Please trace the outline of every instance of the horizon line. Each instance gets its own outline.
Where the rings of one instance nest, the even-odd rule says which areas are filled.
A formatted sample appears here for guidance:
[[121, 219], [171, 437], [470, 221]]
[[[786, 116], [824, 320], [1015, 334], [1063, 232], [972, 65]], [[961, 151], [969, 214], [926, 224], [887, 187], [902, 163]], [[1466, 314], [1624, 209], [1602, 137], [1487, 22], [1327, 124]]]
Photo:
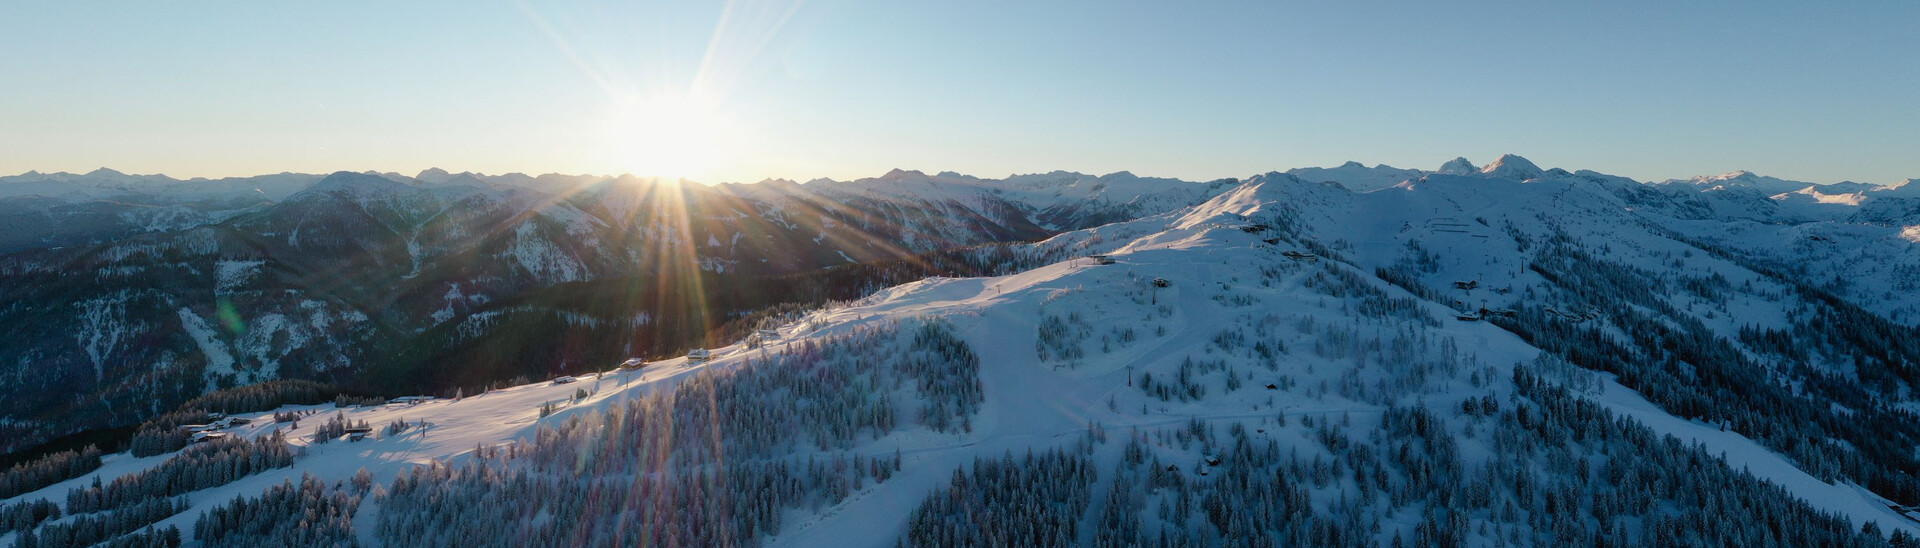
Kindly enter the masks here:
[[[892, 168], [882, 174], [844, 179], [823, 176], [804, 179], [781, 177], [766, 177], [756, 181], [725, 181], [709, 182], [687, 177], [625, 173], [614, 174], [585, 172], [575, 173], [552, 171], [536, 174], [525, 171], [490, 173], [474, 171], [451, 171], [434, 165], [410, 175], [400, 171], [369, 169], [364, 170], [290, 171], [211, 177], [204, 176], [178, 177], [164, 173], [130, 173], [104, 166], [82, 173], [67, 171], [43, 171], [32, 169], [12, 175], [0, 175], [0, 180], [34, 176], [56, 176], [89, 177], [104, 171], [110, 174], [128, 177], [161, 178], [182, 182], [214, 181], [284, 175], [308, 175], [325, 177], [341, 173], [370, 174], [382, 176], [398, 176], [416, 180], [430, 171], [438, 171], [450, 176], [469, 175], [482, 178], [519, 176], [534, 179], [551, 176], [566, 177], [595, 177], [609, 180], [636, 179], [655, 181], [667, 180], [711, 186], [730, 185], [748, 185], [781, 181], [802, 184], [824, 181], [835, 182], [850, 182], [887, 177], [896, 173], [915, 173], [930, 177], [954, 176], [985, 181], [996, 181], [1028, 176], [1059, 174], [1071, 174], [1100, 178], [1123, 174], [1145, 179], [1164, 179], [1200, 183], [1231, 179], [1242, 180], [1252, 177], [1274, 173], [1288, 174], [1298, 170], [1332, 170], [1356, 166], [1367, 170], [1388, 169], [1437, 174], [1437, 169], [1407, 168], [1381, 163], [1369, 165], [1356, 161], [1349, 161], [1333, 166], [1300, 166], [1279, 170], [1269, 170], [1242, 177], [1190, 178], [1175, 176], [1141, 175], [1127, 169], [1103, 173], [1095, 173], [1064, 169], [1021, 173], [1017, 172], [998, 177], [982, 176], [951, 170], [942, 170], [931, 173], [921, 169]], [[1701, 174], [1657, 180], [1645, 180], [1587, 169], [1542, 168], [1542, 172], [1557, 169], [1573, 173], [1588, 171], [1648, 184], [1739, 176], [1744, 174], [1818, 186], [1830, 186], [1844, 184], [1864, 184], [1885, 187], [1893, 187], [1920, 179], [1915, 177], [1889, 183], [1846, 180], [1827, 183], [1780, 178], [1740, 169], [1714, 174]], [[1475, 169], [1484, 169], [1487, 165], [1475, 165]]]

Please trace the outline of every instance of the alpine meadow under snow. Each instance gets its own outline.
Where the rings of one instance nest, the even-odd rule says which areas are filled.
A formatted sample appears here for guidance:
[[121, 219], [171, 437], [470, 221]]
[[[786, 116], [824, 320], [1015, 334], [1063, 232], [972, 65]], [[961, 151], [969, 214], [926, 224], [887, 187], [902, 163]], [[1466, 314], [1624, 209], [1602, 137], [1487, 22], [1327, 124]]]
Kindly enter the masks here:
[[111, 172], [0, 177], [0, 215], [19, 220], [0, 229], [0, 358], [11, 463], [0, 479], [0, 545], [27, 546], [1294, 546], [1920, 546], [1920, 186], [1798, 183], [1744, 172], [1659, 182], [1538, 166], [1511, 154], [1482, 167], [1460, 158], [1432, 171], [1352, 163], [1208, 182], [1060, 172], [995, 179], [899, 170], [874, 179], [704, 186], [626, 177], [346, 173], [184, 181]]

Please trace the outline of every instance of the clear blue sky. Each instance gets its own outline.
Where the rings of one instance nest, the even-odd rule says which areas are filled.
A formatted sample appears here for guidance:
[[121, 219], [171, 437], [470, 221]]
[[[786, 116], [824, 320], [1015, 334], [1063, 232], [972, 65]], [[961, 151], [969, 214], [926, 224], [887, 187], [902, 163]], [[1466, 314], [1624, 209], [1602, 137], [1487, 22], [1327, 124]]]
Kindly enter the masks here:
[[611, 173], [621, 171], [677, 173], [708, 182], [872, 176], [894, 167], [992, 176], [1059, 169], [1208, 179], [1353, 160], [1429, 169], [1462, 154], [1481, 164], [1510, 151], [1546, 166], [1595, 169], [1646, 180], [1744, 169], [1800, 180], [1890, 182], [1920, 176], [1920, 2], [888, 2], [884, 1], [519, 3], [464, 0], [285, 2], [0, 2], [0, 172], [116, 170], [194, 176], [347, 170]]

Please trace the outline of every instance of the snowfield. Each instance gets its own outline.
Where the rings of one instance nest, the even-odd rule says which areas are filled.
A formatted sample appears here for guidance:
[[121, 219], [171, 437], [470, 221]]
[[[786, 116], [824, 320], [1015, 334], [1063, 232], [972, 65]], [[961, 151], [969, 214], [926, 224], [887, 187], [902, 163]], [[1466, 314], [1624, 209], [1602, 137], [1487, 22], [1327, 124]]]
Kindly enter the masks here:
[[[1563, 301], [1530, 250], [1559, 234], [1578, 233], [1597, 257], [1673, 277], [1676, 289], [1653, 298], [1731, 340], [1746, 326], [1789, 328], [1794, 311], [1765, 297], [1790, 290], [1731, 258], [1699, 252], [1667, 234], [1745, 230], [1777, 235], [1794, 227], [1685, 220], [1634, 198], [1632, 182], [1541, 168], [1508, 156], [1476, 173], [1449, 162], [1452, 174], [1349, 166], [1256, 176], [1195, 206], [1057, 236], [1033, 247], [1111, 256], [1113, 265], [1079, 257], [1000, 277], [934, 278], [885, 289], [855, 303], [824, 309], [778, 327], [778, 337], [714, 348], [711, 362], [664, 359], [635, 372], [607, 369], [566, 384], [542, 382], [414, 404], [297, 406], [244, 415], [253, 422], [228, 432], [254, 440], [288, 428], [274, 414], [303, 414], [286, 440], [299, 454], [294, 464], [188, 494], [191, 508], [156, 525], [178, 527], [191, 540], [200, 513], [309, 473], [329, 484], [349, 481], [363, 468], [381, 485], [416, 467], [496, 461], [475, 451], [535, 443], [542, 429], [672, 392], [684, 382], [780, 363], [772, 358], [813, 344], [928, 320], [942, 321], [978, 356], [981, 402], [960, 431], [943, 431], [903, 418], [898, 427], [853, 436], [843, 453], [797, 444], [794, 455], [850, 454], [870, 459], [899, 458], [898, 471], [818, 508], [784, 507], [777, 531], [761, 531], [763, 544], [806, 547], [891, 546], [912, 533], [924, 502], [979, 460], [1061, 449], [1091, 461], [1093, 501], [1071, 528], [1076, 543], [1089, 544], [1107, 529], [1108, 495], [1127, 482], [1135, 444], [1198, 484], [1232, 464], [1207, 464], [1232, 445], [1216, 432], [1232, 431], [1301, 461], [1367, 462], [1324, 434], [1411, 451], [1385, 427], [1410, 409], [1423, 409], [1458, 449], [1461, 477], [1492, 477], [1503, 463], [1531, 463], [1544, 486], [1567, 471], [1545, 462], [1564, 457], [1601, 471], [1617, 458], [1599, 441], [1566, 442], [1562, 455], [1514, 461], [1501, 413], [1536, 404], [1515, 382], [1517, 368], [1565, 387], [1570, 394], [1764, 481], [1821, 511], [1886, 532], [1920, 533], [1920, 523], [1889, 508], [1890, 501], [1848, 480], [1823, 480], [1765, 444], [1708, 420], [1673, 415], [1611, 374], [1569, 367], [1499, 324], [1463, 319], [1513, 308], [1540, 307], [1585, 326], [1607, 326], [1607, 315]], [[1813, 200], [1804, 207], [1859, 207], [1869, 194], [1827, 195], [1776, 180], [1731, 175], [1667, 185], [1778, 190], [1771, 201]], [[4, 501], [63, 500], [69, 490], [156, 467], [169, 457], [108, 456], [100, 470]], [[1063, 200], [1141, 191], [1150, 180], [1120, 174], [1090, 180], [1056, 174], [1069, 186], [1022, 187], [1043, 177], [1009, 181], [1009, 193], [1059, 187]], [[1427, 535], [1422, 501], [1383, 510], [1363, 545]], [[1306, 490], [1312, 511], [1345, 516], [1368, 480], [1338, 476]], [[1186, 488], [1154, 487], [1136, 502], [1151, 532], [1206, 522], [1167, 517], [1165, 506]], [[1545, 531], [1515, 532], [1489, 508], [1461, 533], [1476, 547], [1511, 538], [1540, 541]], [[335, 414], [376, 428], [365, 441], [316, 443], [308, 436]], [[380, 497], [367, 496], [353, 520], [354, 535], [364, 545], [379, 545]], [[1912, 254], [1913, 226], [1833, 236], [1844, 241], [1903, 242], [1885, 253]], [[1821, 254], [1812, 268], [1841, 268], [1859, 249]], [[516, 258], [548, 265], [555, 276], [573, 276], [537, 251], [516, 250]], [[1390, 272], [1438, 289], [1414, 289], [1381, 278]], [[390, 436], [379, 429], [395, 420], [421, 425]], [[1764, 238], [1745, 238], [1755, 250], [1781, 249]], [[244, 264], [221, 282], [244, 283]], [[1192, 541], [1210, 545], [1223, 539], [1203, 532]], [[986, 184], [946, 173], [931, 179]], [[1614, 340], [1632, 339], [1618, 327], [1605, 328]], [[947, 188], [928, 183], [922, 194], [934, 197]], [[1382, 471], [1380, 481], [1401, 485], [1402, 477]], [[1910, 295], [1887, 306], [1911, 307]]]

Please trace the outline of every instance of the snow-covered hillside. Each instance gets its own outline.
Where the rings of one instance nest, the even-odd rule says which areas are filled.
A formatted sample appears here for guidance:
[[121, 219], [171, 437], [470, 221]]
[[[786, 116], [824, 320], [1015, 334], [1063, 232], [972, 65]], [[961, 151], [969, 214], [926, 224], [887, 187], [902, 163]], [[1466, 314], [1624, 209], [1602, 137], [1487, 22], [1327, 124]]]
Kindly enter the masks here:
[[[108, 455], [98, 471], [6, 499], [6, 508], [37, 499], [93, 508], [119, 490], [186, 497], [186, 508], [156, 522], [200, 543], [283, 542], [293, 533], [372, 545], [779, 545], [783, 546], [998, 545], [1219, 545], [1246, 541], [1284, 545], [1853, 545], [1920, 532], [1920, 525], [1872, 490], [1908, 486], [1862, 469], [1834, 470], [1823, 462], [1877, 450], [1856, 433], [1831, 429], [1813, 443], [1771, 411], [1726, 408], [1725, 368], [1742, 368], [1755, 405], [1804, 401], [1833, 416], [1866, 420], [1903, 405], [1912, 388], [1893, 348], [1887, 388], [1845, 403], [1819, 384], [1876, 367], [1869, 358], [1844, 362], [1845, 348], [1778, 357], [1767, 337], [1826, 337], [1805, 319], [1850, 313], [1729, 250], [1685, 238], [1684, 197], [1598, 173], [1543, 169], [1512, 155], [1482, 169], [1415, 173], [1385, 186], [1270, 172], [1207, 193], [1203, 201], [1050, 238], [1032, 250], [1079, 257], [1000, 277], [926, 279], [775, 323], [774, 332], [713, 350], [709, 363], [675, 359], [558, 382], [541, 382], [415, 404], [295, 406], [254, 413], [229, 435], [292, 450], [289, 467], [231, 440], [187, 449], [193, 462], [266, 461], [264, 472], [170, 488], [140, 479], [143, 471], [187, 468], [187, 457]], [[1136, 183], [1128, 176], [1009, 179], [998, 192], [1089, 196]], [[131, 505], [41, 523], [40, 538], [102, 515], [133, 514]], [[939, 179], [903, 172], [926, 203], [953, 200]], [[340, 423], [372, 426], [365, 441], [315, 439]], [[233, 502], [311, 474], [311, 488], [273, 491], [274, 504]], [[283, 516], [286, 506], [314, 510], [305, 522]], [[1600, 368], [1597, 348], [1629, 361]]]
[[[0, 451], [16, 451], [74, 433], [140, 424], [208, 391], [276, 379], [304, 379], [377, 390], [435, 391], [508, 379], [578, 371], [579, 364], [682, 350], [736, 319], [773, 305], [814, 305], [936, 273], [994, 273], [1013, 266], [957, 258], [981, 248], [1040, 239], [1058, 232], [1190, 206], [1228, 186], [1116, 175], [1097, 177], [1059, 173], [1040, 180], [1001, 181], [901, 172], [867, 181], [704, 186], [635, 177], [489, 176], [427, 172], [418, 177], [338, 171], [291, 193], [254, 193], [253, 201], [176, 203], [204, 186], [237, 185], [246, 180], [185, 182], [98, 172], [26, 176], [0, 184], [70, 191], [76, 198], [0, 196], [0, 324], [9, 326], [15, 344], [0, 345], [0, 407]], [[222, 265], [250, 264], [243, 279], [231, 279]], [[89, 191], [161, 193], [144, 199]]]

